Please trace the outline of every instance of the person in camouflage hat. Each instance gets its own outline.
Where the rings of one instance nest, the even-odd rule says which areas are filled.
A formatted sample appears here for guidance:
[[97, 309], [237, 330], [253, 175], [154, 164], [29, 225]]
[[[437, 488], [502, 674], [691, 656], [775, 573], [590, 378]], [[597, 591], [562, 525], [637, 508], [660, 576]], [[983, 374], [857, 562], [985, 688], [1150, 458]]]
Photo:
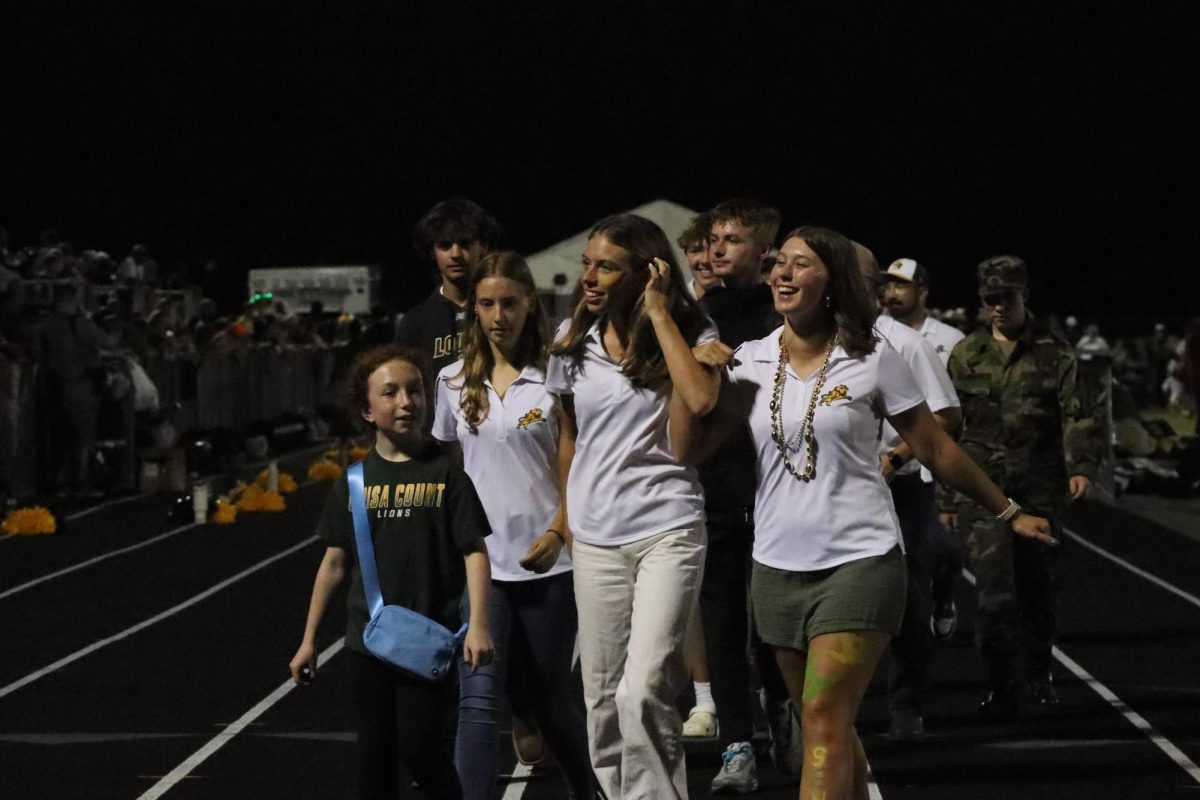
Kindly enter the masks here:
[[[1096, 472], [1102, 446], [1095, 401], [1079, 377], [1073, 347], [1038, 320], [1024, 305], [1028, 296], [1027, 267], [1022, 259], [1007, 254], [985, 260], [978, 267], [979, 293], [990, 325], [969, 335], [954, 348], [947, 367], [962, 403], [963, 425], [960, 442], [964, 450], [1013, 501], [1033, 513], [1054, 519], [1070, 500], [1084, 497]], [[1051, 651], [1056, 635], [1056, 551], [1040, 543], [1015, 537], [1009, 527], [959, 494], [955, 499], [959, 528], [965, 538], [977, 582], [976, 642], [988, 665], [990, 690], [980, 707], [981, 715], [994, 718], [1015, 717], [1019, 709], [1018, 663], [1024, 650], [1024, 674], [1033, 704], [1044, 708], [1057, 706], [1058, 698], [1050, 679]]]

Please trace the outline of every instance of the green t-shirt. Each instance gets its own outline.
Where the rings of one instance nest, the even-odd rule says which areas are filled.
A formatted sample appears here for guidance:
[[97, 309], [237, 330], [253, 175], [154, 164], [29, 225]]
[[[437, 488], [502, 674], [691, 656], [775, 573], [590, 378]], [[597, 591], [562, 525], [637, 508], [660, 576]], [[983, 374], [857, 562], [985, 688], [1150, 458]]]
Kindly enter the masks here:
[[[386, 462], [373, 448], [364, 461], [364, 488], [381, 592], [385, 604], [406, 606], [456, 631], [461, 624], [460, 601], [466, 583], [464, 549], [470, 542], [490, 534], [487, 517], [467, 473], [437, 450], [405, 462]], [[330, 490], [317, 532], [328, 546], [344, 549], [354, 566], [347, 601], [346, 647], [366, 655], [361, 634], [370, 617], [358, 565], [347, 478], [341, 477]]]

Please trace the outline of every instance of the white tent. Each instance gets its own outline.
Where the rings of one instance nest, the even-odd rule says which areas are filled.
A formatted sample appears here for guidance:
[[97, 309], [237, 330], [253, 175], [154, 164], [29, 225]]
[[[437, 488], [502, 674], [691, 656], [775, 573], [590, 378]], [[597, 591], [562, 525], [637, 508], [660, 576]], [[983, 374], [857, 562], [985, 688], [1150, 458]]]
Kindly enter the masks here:
[[[546, 293], [567, 296], [573, 292], [582, 270], [581, 259], [591, 226], [574, 235], [526, 258], [539, 290]], [[679, 264], [686, 269], [686, 259], [675, 241], [698, 212], [664, 199], [658, 199], [628, 211], [652, 220], [664, 230], [676, 253]], [[565, 276], [556, 285], [555, 278], [559, 275]]]

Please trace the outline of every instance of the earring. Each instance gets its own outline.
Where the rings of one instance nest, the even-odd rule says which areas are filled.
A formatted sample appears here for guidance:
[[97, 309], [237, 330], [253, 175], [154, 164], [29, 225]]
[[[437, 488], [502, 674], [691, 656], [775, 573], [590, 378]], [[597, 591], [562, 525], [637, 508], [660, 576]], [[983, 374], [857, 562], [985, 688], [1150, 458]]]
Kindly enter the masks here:
[[824, 304], [826, 309], [832, 309], [832, 299], [830, 295], [826, 295], [824, 299]]

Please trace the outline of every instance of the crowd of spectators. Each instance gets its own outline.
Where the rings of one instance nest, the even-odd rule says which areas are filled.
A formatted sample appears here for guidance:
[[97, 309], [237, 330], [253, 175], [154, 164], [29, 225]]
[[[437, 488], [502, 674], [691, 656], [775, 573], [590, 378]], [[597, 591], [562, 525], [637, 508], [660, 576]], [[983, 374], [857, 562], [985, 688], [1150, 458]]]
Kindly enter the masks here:
[[[197, 373], [209, 353], [235, 354], [253, 349], [306, 346], [354, 351], [374, 339], [390, 339], [394, 323], [382, 313], [363, 319], [326, 312], [320, 303], [298, 311], [271, 295], [255, 297], [231, 313], [223, 313], [214, 299], [205, 296], [183, 263], [164, 270], [146, 244], [135, 244], [119, 259], [103, 251], [78, 248], [52, 229], [42, 232], [37, 245], [13, 246], [6, 230], [0, 226], [0, 392], [4, 399], [0, 436], [0, 493], [8, 493], [20, 438], [32, 404], [43, 419], [47, 411], [60, 413], [62, 424], [40, 425], [38, 449], [39, 491], [75, 495], [95, 495], [88, 453], [106, 433], [106, 415], [112, 416], [126, 399], [131, 400], [142, 421], [156, 422], [172, 412], [172, 406], [195, 398]], [[33, 374], [32, 365], [39, 365], [37, 387], [21, 401], [19, 384]], [[178, 385], [156, 388], [148, 376], [172, 375]], [[64, 381], [72, 387], [70, 403], [60, 386]], [[164, 389], [164, 404], [160, 407], [157, 388]], [[165, 362], [172, 366], [167, 370], [154, 369]]]

